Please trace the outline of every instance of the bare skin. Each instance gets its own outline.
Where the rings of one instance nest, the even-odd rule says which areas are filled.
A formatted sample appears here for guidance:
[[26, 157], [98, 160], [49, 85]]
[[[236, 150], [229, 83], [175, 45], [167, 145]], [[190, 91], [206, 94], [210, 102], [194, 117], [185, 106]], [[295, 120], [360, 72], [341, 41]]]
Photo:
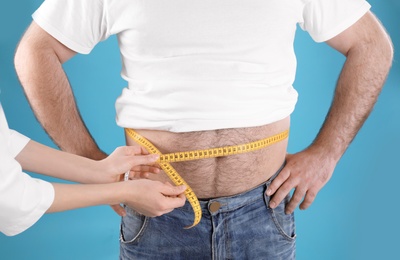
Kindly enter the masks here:
[[[337, 163], [368, 116], [380, 92], [391, 65], [393, 52], [390, 40], [382, 27], [374, 16], [369, 12], [355, 24], [345, 31], [327, 42], [333, 48], [344, 54], [347, 58], [339, 79], [333, 102], [326, 120], [314, 142], [305, 150], [295, 154], [286, 156], [287, 141], [280, 142], [264, 150], [236, 156], [175, 164], [176, 168], [200, 198], [216, 197], [236, 194], [254, 187], [266, 180], [280, 167], [286, 157], [287, 163], [283, 170], [272, 183], [268, 194], [273, 196], [270, 206], [275, 208], [291, 190], [295, 189], [294, 195], [285, 209], [290, 214], [302, 200], [301, 209], [307, 209], [314, 200], [318, 192], [329, 180]], [[61, 64], [76, 54], [54, 39], [33, 22], [21, 41], [16, 54], [15, 61], [17, 72], [29, 100], [39, 120], [53, 139], [62, 149], [85, 156], [101, 158], [103, 155], [86, 129], [80, 117], [67, 79]], [[149, 139], [164, 152], [180, 151], [243, 143], [267, 137], [289, 128], [289, 117], [273, 124], [257, 127], [208, 131], [188, 133], [170, 133], [158, 131], [139, 130], [140, 133]], [[132, 143], [127, 139], [128, 145]]]
[[[285, 159], [288, 140], [287, 139], [260, 150], [244, 154], [227, 156], [227, 157], [203, 159], [204, 160], [172, 163], [172, 165], [191, 187], [199, 198], [206, 198], [226, 196], [240, 193], [250, 189], [269, 179], [282, 165]], [[162, 131], [136, 130], [138, 133], [144, 136], [150, 141], [163, 153], [178, 152], [183, 151], [203, 149], [240, 144], [256, 141], [273, 135], [288, 129], [290, 124], [289, 117], [272, 124], [260, 127], [256, 127], [236, 129], [230, 129], [183, 133], [174, 133]], [[152, 175], [148, 178], [164, 182], [169, 180], [165, 174]], [[127, 137], [127, 145], [138, 145]]]

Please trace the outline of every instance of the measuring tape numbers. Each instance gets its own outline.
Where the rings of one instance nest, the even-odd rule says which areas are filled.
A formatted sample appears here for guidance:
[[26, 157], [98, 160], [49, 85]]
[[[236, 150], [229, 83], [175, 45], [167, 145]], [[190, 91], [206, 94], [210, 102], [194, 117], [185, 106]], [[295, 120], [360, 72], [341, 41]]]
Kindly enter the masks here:
[[249, 152], [261, 149], [283, 140], [289, 136], [289, 129], [273, 136], [253, 142], [245, 144], [221, 147], [208, 149], [162, 154], [152, 143], [132, 129], [126, 128], [125, 131], [128, 136], [133, 140], [148, 150], [149, 154], [158, 154], [159, 156], [158, 163], [162, 169], [176, 186], [182, 185], [186, 185], [185, 195], [192, 207], [194, 212], [194, 221], [192, 225], [184, 228], [191, 228], [195, 226], [200, 222], [202, 215], [202, 211], [197, 197], [191, 188], [171, 165], [170, 162], [178, 162], [211, 158], [240, 154]]

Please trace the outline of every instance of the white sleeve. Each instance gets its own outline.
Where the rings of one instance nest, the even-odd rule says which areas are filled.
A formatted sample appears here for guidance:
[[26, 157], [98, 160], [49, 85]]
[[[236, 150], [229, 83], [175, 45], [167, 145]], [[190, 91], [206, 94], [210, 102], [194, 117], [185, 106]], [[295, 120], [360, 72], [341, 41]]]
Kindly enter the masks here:
[[16, 131], [10, 129], [9, 132], [10, 133], [9, 136], [8, 141], [9, 153], [12, 158], [15, 158], [19, 153], [27, 144], [29, 142], [30, 138], [27, 137]]
[[107, 26], [107, 22], [106, 1], [102, 0], [45, 0], [42, 4], [34, 13], [32, 16], [35, 22], [43, 29], [67, 47], [78, 53], [87, 54], [92, 50], [97, 43], [109, 37]]
[[42, 180], [35, 179], [22, 172], [21, 166], [14, 158], [26, 145], [29, 139], [15, 131], [9, 130], [1, 105], [0, 106], [0, 232], [10, 236], [18, 234], [31, 226], [46, 212], [53, 202], [54, 198], [54, 189], [51, 184]]
[[310, 0], [304, 5], [303, 16], [303, 22], [299, 24], [303, 30], [307, 31], [316, 42], [321, 42], [329, 40], [342, 32], [348, 28], [361, 18], [371, 7], [369, 3], [364, 0]]
[[54, 188], [50, 183], [37, 179], [31, 177], [22, 171], [21, 167], [15, 159], [9, 156], [2, 145], [0, 148], [0, 156], [1, 160], [0, 169], [0, 227], [1, 232], [9, 236], [15, 235], [22, 232], [34, 224], [47, 210], [51, 205], [54, 199]]
[[5, 147], [3, 147], [3, 148], [7, 147], [9, 155], [13, 158], [17, 156], [17, 155], [26, 145], [29, 141], [30, 139], [16, 131], [9, 129], [7, 121], [2, 107], [0, 102], [0, 138], [3, 138], [3, 143], [0, 144]]

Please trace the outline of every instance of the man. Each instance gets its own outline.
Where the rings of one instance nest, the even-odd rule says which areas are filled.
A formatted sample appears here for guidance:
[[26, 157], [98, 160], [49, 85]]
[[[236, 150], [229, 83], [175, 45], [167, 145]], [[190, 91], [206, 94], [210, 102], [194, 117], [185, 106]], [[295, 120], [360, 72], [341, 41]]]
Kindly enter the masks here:
[[[299, 203], [302, 210], [308, 208], [319, 191], [329, 180], [337, 163], [369, 114], [379, 94], [391, 65], [392, 49], [389, 37], [369, 9], [369, 4], [363, 0], [319, 0], [245, 1], [241, 0], [201, 1], [125, 1], [121, 0], [75, 1], [46, 0], [33, 16], [34, 21], [21, 41], [15, 57], [17, 72], [32, 106], [42, 124], [61, 148], [82, 155], [100, 159], [105, 156], [91, 137], [80, 117], [66, 76], [61, 65], [77, 53], [88, 53], [97, 43], [113, 34], [117, 35], [123, 63], [122, 76], [129, 84], [117, 101], [117, 125], [134, 129], [149, 140], [163, 153], [213, 148], [249, 143], [289, 130], [290, 118], [298, 96], [292, 85], [295, 75], [296, 63], [293, 46], [297, 23], [318, 42], [325, 42], [347, 57], [338, 81], [333, 102], [326, 119], [317, 137], [308, 148], [296, 154], [286, 155], [287, 139], [260, 150], [239, 155], [173, 164], [200, 199], [203, 217], [196, 227], [186, 230], [180, 228], [189, 224], [193, 216], [189, 204], [161, 217], [149, 219], [130, 211], [127, 217], [123, 217], [121, 232], [121, 258], [154, 259], [293, 259], [295, 254], [295, 236], [293, 212]], [[168, 179], [165, 175], [158, 175], [155, 179], [164, 181]], [[127, 145], [137, 145], [128, 136]], [[292, 198], [287, 197], [291, 189], [295, 189]]]

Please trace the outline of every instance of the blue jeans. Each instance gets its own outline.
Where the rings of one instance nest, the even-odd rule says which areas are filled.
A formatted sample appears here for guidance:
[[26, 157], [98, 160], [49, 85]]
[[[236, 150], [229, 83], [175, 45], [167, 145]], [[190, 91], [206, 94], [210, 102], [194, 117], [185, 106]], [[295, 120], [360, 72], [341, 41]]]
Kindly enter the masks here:
[[293, 214], [288, 215], [284, 214], [284, 208], [289, 199], [289, 196], [275, 209], [268, 208], [269, 197], [265, 195], [266, 189], [279, 172], [279, 170], [270, 180], [249, 191], [237, 195], [206, 200], [200, 200], [203, 215], [199, 224], [191, 229], [184, 229], [185, 226], [191, 225], [194, 218], [192, 208], [188, 202], [182, 207], [162, 216], [153, 218], [146, 217], [127, 207], [128, 216], [122, 217], [120, 241], [120, 259], [155, 259], [159, 260], [198, 259], [241, 259], [255, 259], [288, 260], [295, 259], [295, 227]]

